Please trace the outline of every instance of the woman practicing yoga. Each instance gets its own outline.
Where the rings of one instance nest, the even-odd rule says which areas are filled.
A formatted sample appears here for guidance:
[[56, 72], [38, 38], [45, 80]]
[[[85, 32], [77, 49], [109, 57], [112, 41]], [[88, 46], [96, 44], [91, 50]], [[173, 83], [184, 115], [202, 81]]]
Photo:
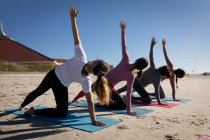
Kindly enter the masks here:
[[56, 108], [36, 109], [32, 107], [25, 112], [26, 115], [41, 115], [51, 117], [66, 117], [68, 110], [68, 88], [72, 82], [77, 82], [81, 84], [84, 93], [88, 103], [88, 107], [91, 119], [93, 124], [97, 126], [104, 126], [104, 123], [96, 120], [95, 113], [91, 91], [91, 79], [89, 74], [93, 74], [92, 73], [98, 77], [96, 83], [100, 88], [101, 92], [104, 96], [104, 100], [109, 100], [109, 91], [108, 82], [105, 77], [105, 73], [109, 70], [109, 66], [104, 60], [87, 61], [86, 55], [81, 43], [79, 35], [77, 28], [76, 19], [78, 12], [75, 5], [71, 5], [69, 9], [70, 16], [72, 25], [72, 31], [74, 39], [74, 56], [69, 60], [63, 64], [58, 66], [54, 69], [47, 73], [40, 85], [36, 89], [30, 93], [28, 95], [20, 106], [20, 110], [33, 101], [39, 96], [43, 94], [51, 88], [53, 92], [55, 98], [56, 104]]
[[[159, 104], [161, 104], [160, 99], [160, 91], [159, 93], [160, 86], [160, 82], [165, 79], [168, 78], [170, 78], [171, 75], [170, 70], [168, 66], [163, 66], [158, 68], [158, 69], [155, 67], [153, 55], [153, 50], [154, 46], [156, 43], [157, 42], [154, 37], [153, 37], [151, 41], [150, 50], [149, 58], [150, 60], [150, 67], [142, 73], [144, 74], [142, 75], [137, 75], [134, 82], [133, 87], [133, 89], [137, 91], [137, 92], [142, 98], [143, 102], [148, 103], [152, 102], [151, 101], [151, 97], [150, 99], [149, 93], [143, 88], [150, 84], [153, 84], [155, 91], [154, 95], [155, 95]], [[126, 90], [127, 85], [117, 90], [118, 93], [120, 93]]]
[[[126, 44], [125, 33], [126, 23], [123, 21], [120, 22], [121, 32], [122, 52], [122, 58], [119, 64], [113, 69], [107, 73], [106, 77], [108, 80], [109, 81], [110, 93], [111, 98], [108, 105], [104, 105], [104, 107], [109, 107], [113, 109], [127, 109], [128, 114], [134, 116], [132, 115], [136, 115], [136, 113], [132, 111], [131, 106], [131, 95], [134, 79], [134, 74], [132, 73], [135, 69], [139, 70], [139, 73], [142, 73], [142, 70], [147, 67], [148, 63], [146, 59], [144, 58], [140, 58], [136, 60], [133, 64], [130, 64], [130, 58], [127, 51]], [[114, 88], [115, 85], [122, 81], [127, 81], [127, 86], [126, 105], [120, 95], [118, 94]], [[99, 86], [97, 80], [96, 83], [93, 84], [92, 89], [97, 95], [100, 102], [100, 99], [102, 95], [101, 91], [95, 88]], [[83, 96], [83, 92], [80, 92], [73, 100], [73, 102], [77, 100]]]
[[[175, 80], [176, 82], [176, 86], [178, 89], [178, 78], [183, 78], [185, 75], [185, 71], [179, 68], [174, 70], [173, 67], [173, 65], [169, 59], [167, 54], [166, 47], [166, 43], [165, 39], [162, 39], [162, 44], [163, 52], [165, 59], [166, 62], [168, 67], [169, 67], [171, 73], [171, 77], [169, 78], [172, 90], [172, 96], [173, 100], [176, 100], [175, 93], [176, 92], [175, 87]], [[160, 87], [160, 98], [165, 98], [165, 94], [161, 86]]]

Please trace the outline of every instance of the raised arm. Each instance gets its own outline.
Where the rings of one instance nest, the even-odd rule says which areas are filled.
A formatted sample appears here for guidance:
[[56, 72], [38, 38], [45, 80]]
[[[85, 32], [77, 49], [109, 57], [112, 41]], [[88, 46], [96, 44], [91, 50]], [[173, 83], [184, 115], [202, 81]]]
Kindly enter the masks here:
[[76, 5], [71, 5], [69, 9], [70, 16], [72, 25], [72, 31], [74, 39], [74, 44], [75, 46], [81, 43], [80, 38], [78, 32], [76, 21], [76, 17], [77, 17], [79, 11], [76, 10]]
[[155, 67], [153, 53], [153, 48], [157, 41], [156, 40], [154, 36], [151, 41], [150, 50], [149, 56], [150, 60], [150, 65], [151, 67]]
[[163, 51], [165, 59], [165, 60], [167, 64], [170, 69], [170, 71], [173, 71], [173, 65], [169, 59], [167, 54], [166, 47], [166, 43], [165, 39], [162, 39], [162, 43]]
[[128, 60], [127, 59], [129, 58], [126, 46], [125, 31], [126, 25], [127, 24], [123, 21], [120, 22], [121, 32], [121, 38], [122, 52], [122, 59]]
[[172, 75], [171, 74], [170, 81], [170, 82], [172, 90], [172, 94], [173, 100], [177, 100], [175, 98], [175, 85], [174, 78], [173, 65], [169, 59], [167, 54], [166, 47], [166, 43], [165, 39], [162, 39], [163, 55], [164, 53], [165, 60], [170, 70]]

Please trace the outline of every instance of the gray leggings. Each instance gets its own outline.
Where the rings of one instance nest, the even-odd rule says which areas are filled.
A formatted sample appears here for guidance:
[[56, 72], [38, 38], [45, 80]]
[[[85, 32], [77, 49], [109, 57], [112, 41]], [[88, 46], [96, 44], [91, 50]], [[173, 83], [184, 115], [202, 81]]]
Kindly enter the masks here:
[[[165, 94], [161, 85], [160, 84], [159, 90], [160, 98], [165, 98]], [[148, 93], [152, 96], [156, 96], [155, 93]]]
[[[144, 88], [140, 81], [136, 78], [135, 79], [135, 80], [133, 84], [133, 89], [141, 96], [141, 100], [142, 100], [146, 103], [150, 103], [151, 101], [150, 95], [155, 96], [156, 96], [155, 93], [148, 93]], [[160, 96], [160, 98], [165, 98], [165, 94], [161, 86], [160, 86], [159, 90]], [[118, 94], [119, 93], [126, 91], [127, 87], [127, 85], [125, 85], [125, 86], [117, 90]]]

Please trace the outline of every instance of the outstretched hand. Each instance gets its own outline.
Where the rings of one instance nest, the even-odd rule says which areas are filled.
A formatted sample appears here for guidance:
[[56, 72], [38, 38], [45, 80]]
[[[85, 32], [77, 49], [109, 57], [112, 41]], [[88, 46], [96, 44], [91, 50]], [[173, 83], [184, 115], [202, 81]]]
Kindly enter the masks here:
[[151, 46], [154, 46], [155, 45], [157, 41], [156, 40], [154, 36], [151, 41]]
[[80, 12], [76, 10], [76, 5], [74, 4], [75, 5], [71, 5], [68, 10], [69, 10], [69, 12], [71, 16], [71, 18], [75, 18], [78, 14]]
[[123, 31], [126, 27], [126, 24], [123, 20], [120, 22], [120, 26]]
[[98, 126], [106, 126], [106, 124], [100, 121], [99, 121], [96, 120], [92, 122], [93, 125]]
[[165, 47], [166, 43], [165, 39], [163, 37], [162, 42], [162, 46]]

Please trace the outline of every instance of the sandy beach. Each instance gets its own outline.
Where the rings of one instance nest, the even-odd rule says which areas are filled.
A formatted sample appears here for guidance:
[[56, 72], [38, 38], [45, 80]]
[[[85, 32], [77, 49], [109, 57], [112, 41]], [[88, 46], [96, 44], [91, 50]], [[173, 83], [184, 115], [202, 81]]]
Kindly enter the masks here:
[[[179, 80], [179, 88], [177, 92], [177, 98], [182, 98], [191, 99], [192, 101], [185, 103], [178, 103], [179, 105], [171, 108], [167, 108], [151, 106], [146, 106], [143, 108], [155, 110], [138, 118], [122, 114], [117, 114], [105, 112], [96, 112], [96, 116], [103, 114], [103, 117], [107, 117], [117, 119], [121, 121], [120, 123], [93, 133], [88, 132], [50, 123], [44, 121], [21, 117], [13, 114], [4, 113], [4, 109], [13, 107], [14, 108], [19, 107], [26, 95], [37, 87], [45, 75], [47, 73], [0, 73], [0, 139], [9, 139], [13, 140], [18, 139], [35, 139], [39, 140], [46, 139], [52, 140], [57, 139], [61, 140], [65, 139], [80, 140], [99, 140], [97, 139], [110, 140], [112, 139], [117, 140], [181, 140], [196, 140], [199, 135], [206, 135], [210, 136], [210, 101], [209, 103], [210, 95], [210, 76], [194, 75], [188, 75], [182, 79]], [[51, 89], [46, 93], [29, 105], [30, 106], [34, 105], [55, 106], [54, 98]], [[81, 90], [81, 86], [74, 82], [69, 88], [69, 101]], [[167, 96], [171, 96], [171, 89], [169, 81], [165, 79], [162, 83], [163, 88]], [[145, 88], [149, 91], [153, 91], [153, 86]], [[125, 83], [122, 82], [116, 86], [120, 87]], [[69, 110], [79, 109], [81, 108], [73, 108], [69, 107]], [[95, 94], [93, 98], [96, 98]]]

